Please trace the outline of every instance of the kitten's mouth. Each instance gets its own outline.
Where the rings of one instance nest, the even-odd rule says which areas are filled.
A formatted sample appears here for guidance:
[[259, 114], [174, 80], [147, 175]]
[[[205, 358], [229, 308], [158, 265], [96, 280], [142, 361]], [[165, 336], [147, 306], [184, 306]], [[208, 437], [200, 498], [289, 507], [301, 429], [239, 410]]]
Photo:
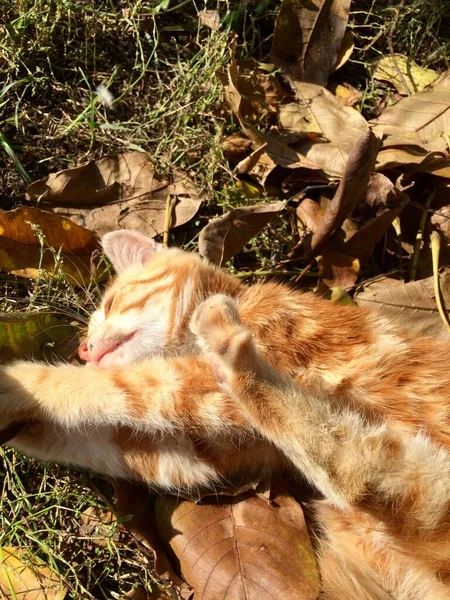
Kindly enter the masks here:
[[129, 343], [136, 335], [138, 331], [135, 331], [125, 336], [118, 341], [111, 342], [110, 344], [104, 346], [91, 362], [98, 365], [102, 366], [110, 364], [117, 358], [122, 357], [123, 353], [123, 349], [125, 345]]

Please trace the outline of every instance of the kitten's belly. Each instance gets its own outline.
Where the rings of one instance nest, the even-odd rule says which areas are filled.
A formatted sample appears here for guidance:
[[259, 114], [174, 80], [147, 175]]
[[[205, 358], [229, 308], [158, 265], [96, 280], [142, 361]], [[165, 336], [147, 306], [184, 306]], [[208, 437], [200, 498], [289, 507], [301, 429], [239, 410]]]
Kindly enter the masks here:
[[24, 453], [44, 461], [48, 461], [90, 469], [102, 474], [118, 478], [129, 477], [130, 473], [123, 461], [122, 454], [114, 441], [115, 431], [114, 427], [86, 427], [82, 430], [71, 431], [46, 423], [29, 423], [8, 445]]

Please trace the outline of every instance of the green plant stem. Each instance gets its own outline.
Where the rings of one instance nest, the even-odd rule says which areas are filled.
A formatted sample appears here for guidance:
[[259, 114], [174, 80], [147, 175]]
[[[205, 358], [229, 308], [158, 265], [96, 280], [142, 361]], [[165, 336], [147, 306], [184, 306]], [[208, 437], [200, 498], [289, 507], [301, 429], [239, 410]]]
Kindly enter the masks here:
[[431, 204], [435, 196], [436, 192], [436, 188], [433, 188], [428, 195], [426, 201], [425, 205], [423, 209], [414, 247], [413, 257], [412, 257], [410, 273], [410, 281], [414, 281], [417, 273], [417, 269], [421, 247], [429, 210]]

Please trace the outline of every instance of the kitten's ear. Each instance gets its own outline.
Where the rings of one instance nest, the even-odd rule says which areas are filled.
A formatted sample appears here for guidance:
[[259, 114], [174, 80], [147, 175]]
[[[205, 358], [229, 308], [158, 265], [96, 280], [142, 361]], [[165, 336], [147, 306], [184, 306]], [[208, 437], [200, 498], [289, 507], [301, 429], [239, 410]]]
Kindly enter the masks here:
[[152, 260], [157, 253], [165, 250], [165, 246], [138, 232], [130, 230], [119, 230], [106, 234], [102, 239], [102, 245], [104, 252], [111, 262], [116, 272], [120, 274], [130, 268], [143, 266]]

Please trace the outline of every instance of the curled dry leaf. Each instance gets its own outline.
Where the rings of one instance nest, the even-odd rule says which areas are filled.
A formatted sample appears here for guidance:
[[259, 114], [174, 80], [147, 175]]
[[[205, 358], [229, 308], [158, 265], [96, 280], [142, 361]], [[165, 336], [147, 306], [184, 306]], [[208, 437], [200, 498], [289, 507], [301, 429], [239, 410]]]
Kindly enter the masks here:
[[[415, 93], [423, 90], [437, 80], [439, 74], [435, 71], [431, 69], [420, 67], [416, 62], [401, 54], [395, 54], [394, 56], [388, 55], [373, 63], [370, 70], [374, 79], [388, 82], [394, 85], [398, 92], [402, 95], [408, 95], [408, 93]], [[404, 80], [409, 89], [405, 89]], [[403, 79], [399, 76], [398, 69], [402, 75]]]
[[337, 65], [349, 15], [350, 0], [311, 0], [307, 2], [296, 0], [284, 0], [276, 21], [271, 52], [273, 62], [284, 69], [297, 80], [326, 86], [330, 74]]
[[186, 501], [178, 501], [174, 498], [157, 500], [158, 514], [157, 522], [162, 537], [166, 540], [179, 560], [183, 575], [194, 589], [196, 600], [240, 599], [253, 600], [316, 600], [319, 593], [320, 581], [314, 554], [306, 527], [301, 506], [289, 495], [281, 491], [273, 497], [272, 504], [265, 499], [252, 497], [235, 502], [199, 505]]
[[53, 572], [40, 561], [36, 559], [32, 565], [25, 559], [24, 552], [20, 548], [8, 547], [0, 548], [0, 588], [1, 598], [16, 600], [63, 600], [68, 591], [57, 574]]
[[[252, 125], [246, 118], [247, 113], [253, 114], [254, 108], [250, 107], [240, 88], [241, 79], [239, 77], [240, 69], [235, 57], [234, 42], [230, 48], [231, 56], [230, 63], [226, 72], [220, 75], [224, 90], [225, 99], [233, 112], [237, 117], [246, 136], [252, 141], [254, 153], [238, 165], [239, 173], [249, 173], [263, 184], [270, 173], [278, 166], [292, 169], [300, 167], [311, 169], [319, 169], [319, 167], [298, 152], [289, 147], [285, 140], [281, 141], [274, 135], [265, 134]], [[272, 108], [280, 104], [272, 99]], [[261, 120], [261, 114], [258, 119], [259, 125]], [[253, 96], [258, 97], [257, 92]], [[249, 80], [246, 85], [249, 86]]]
[[324, 88], [313, 84], [295, 81], [291, 83], [295, 90], [297, 103], [292, 103], [287, 111], [285, 106], [280, 107], [279, 118], [281, 131], [296, 135], [299, 141], [292, 145], [292, 149], [298, 152], [331, 176], [341, 176], [344, 171], [348, 157], [358, 141], [368, 130], [367, 122], [359, 112], [349, 106], [343, 106], [333, 94]]
[[321, 224], [312, 235], [309, 259], [316, 255], [333, 233], [341, 226], [345, 219], [361, 199], [365, 197], [370, 178], [370, 173], [374, 168], [376, 157], [379, 147], [379, 141], [373, 133], [367, 130], [359, 139], [350, 154], [341, 180], [334, 196], [325, 213]]
[[385, 233], [402, 211], [410, 199], [406, 194], [398, 189], [386, 176], [376, 173], [371, 173], [365, 203], [357, 207], [352, 216], [362, 224], [345, 240], [341, 248], [343, 252], [359, 259], [362, 264], [366, 264], [375, 244], [379, 242]]
[[65, 342], [69, 340], [74, 336], [76, 329], [50, 313], [12, 313], [0, 314], [0, 363], [16, 358], [41, 358], [45, 353], [46, 347]]
[[416, 145], [430, 151], [445, 151], [449, 145], [448, 132], [450, 128], [450, 71], [446, 71], [431, 87], [403, 99], [385, 109], [379, 117], [371, 122], [374, 131], [387, 136], [383, 141], [383, 148], [402, 145]]
[[349, 59], [353, 51], [354, 47], [354, 41], [353, 34], [351, 29], [347, 28], [344, 35], [338, 54], [335, 64], [332, 71], [334, 72], [341, 68]]
[[424, 149], [416, 146], [402, 146], [387, 148], [380, 151], [377, 157], [377, 170], [388, 169], [401, 166], [407, 169], [408, 171], [429, 173], [446, 179], [450, 179], [450, 157], [448, 153], [435, 151], [436, 152], [428, 152]]
[[157, 173], [152, 162], [147, 154], [140, 152], [127, 152], [120, 154], [115, 154], [91, 161], [82, 166], [58, 172], [31, 184], [27, 189], [27, 198], [37, 202], [49, 210], [67, 217], [101, 236], [108, 232], [121, 228], [135, 229], [153, 237], [164, 231], [167, 197], [170, 193], [177, 198], [174, 210], [171, 228], [182, 225], [195, 216], [202, 201], [202, 195], [186, 174], [177, 171], [170, 178]]
[[208, 10], [207, 9], [199, 11], [198, 16], [200, 25], [206, 26], [213, 30], [217, 30], [220, 26], [220, 16], [218, 10]]
[[[354, 299], [359, 306], [363, 306], [379, 310], [392, 321], [405, 328], [411, 333], [438, 337], [444, 335], [448, 336], [448, 332], [439, 314], [435, 301], [433, 277], [422, 280], [406, 283], [386, 277], [384, 277], [373, 282], [367, 283], [355, 295]], [[449, 278], [441, 275], [440, 282], [444, 297], [448, 298], [450, 287]]]
[[232, 54], [229, 67], [226, 73], [218, 73], [225, 90], [225, 97], [232, 110], [244, 121], [248, 124], [253, 124], [263, 125], [270, 114], [275, 114], [277, 106], [281, 103], [288, 101], [289, 95], [274, 76], [259, 68], [257, 62], [252, 59], [237, 61], [234, 55], [234, 44], [231, 48]]
[[[82, 283], [92, 278], [93, 256], [99, 248], [98, 240], [94, 233], [61, 216], [37, 208], [23, 207], [0, 214], [0, 242], [2, 251], [0, 255], [0, 269], [13, 274], [34, 278], [39, 275], [39, 269], [50, 274], [59, 274], [59, 268], [69, 283]], [[54, 254], [47, 248], [41, 258], [41, 247], [39, 239], [35, 231], [31, 227], [30, 223], [36, 225], [45, 237], [45, 243], [52, 248], [61, 253], [61, 262], [56, 266]]]
[[[359, 203], [349, 216], [335, 232], [325, 241], [320, 249], [316, 250], [320, 276], [326, 285], [332, 288], [336, 287], [346, 289], [354, 286], [360, 273], [360, 267], [367, 263], [375, 245], [380, 241], [387, 230], [406, 205], [409, 199], [407, 195], [398, 190], [390, 180], [382, 174], [371, 173], [364, 201]], [[325, 215], [332, 213], [332, 205], [335, 199], [325, 204], [325, 208], [308, 198], [301, 202], [297, 209], [297, 214], [300, 220], [313, 233], [310, 245], [314, 240], [314, 236], [324, 229]]]
[[200, 234], [199, 243], [199, 253], [210, 262], [219, 266], [224, 265], [231, 257], [242, 249], [248, 241], [252, 238], [278, 214], [285, 208], [285, 202], [281, 201], [269, 204], [237, 208], [222, 216], [210, 221]]

